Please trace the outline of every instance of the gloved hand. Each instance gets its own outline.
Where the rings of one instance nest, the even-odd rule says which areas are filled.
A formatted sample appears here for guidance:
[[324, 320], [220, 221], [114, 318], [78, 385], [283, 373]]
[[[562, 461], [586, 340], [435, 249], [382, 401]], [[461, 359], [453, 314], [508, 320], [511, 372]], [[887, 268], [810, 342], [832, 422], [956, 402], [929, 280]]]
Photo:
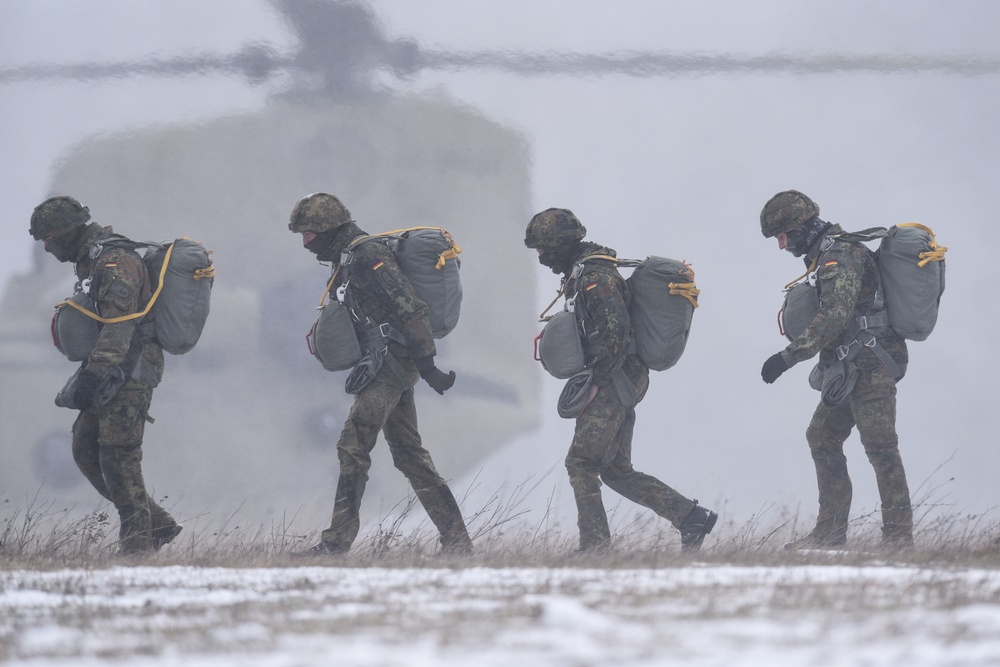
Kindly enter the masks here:
[[73, 395], [73, 400], [78, 409], [83, 410], [89, 409], [94, 403], [98, 387], [100, 383], [100, 379], [91, 372], [87, 370], [83, 370], [78, 377]]
[[456, 378], [455, 372], [451, 371], [446, 374], [435, 367], [427, 371], [421, 373], [421, 377], [440, 395], [453, 386]]
[[770, 384], [774, 383], [789, 367], [780, 353], [776, 353], [767, 359], [763, 365], [761, 375], [764, 382]]
[[425, 358], [417, 359], [415, 363], [422, 379], [430, 385], [437, 393], [441, 395], [453, 386], [456, 378], [455, 372], [451, 371], [447, 374], [438, 369], [434, 364], [433, 357], [427, 357]]

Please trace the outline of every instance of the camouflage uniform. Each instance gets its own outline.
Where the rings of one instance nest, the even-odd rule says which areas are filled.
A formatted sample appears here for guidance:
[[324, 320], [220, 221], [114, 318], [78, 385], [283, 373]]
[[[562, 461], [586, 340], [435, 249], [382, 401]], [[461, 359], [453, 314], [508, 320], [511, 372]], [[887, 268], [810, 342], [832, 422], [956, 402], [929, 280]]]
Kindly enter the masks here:
[[[586, 262], [580, 276], [568, 278], [566, 295], [576, 294], [575, 312], [596, 335], [585, 342], [588, 364], [594, 371], [594, 382], [599, 388], [596, 396], [576, 420], [574, 437], [565, 461], [577, 506], [581, 551], [605, 548], [610, 544], [610, 532], [601, 494], [601, 481], [626, 498], [652, 510], [679, 529], [696, 507], [696, 501], [688, 499], [656, 478], [635, 470], [631, 461], [632, 438], [635, 421], [635, 405], [645, 396], [649, 381], [649, 371], [634, 354], [632, 327], [628, 311], [630, 296], [628, 288], [613, 262], [606, 259], [591, 259]], [[615, 256], [616, 251], [584, 241], [577, 262], [589, 255]], [[620, 388], [629, 384], [634, 391], [634, 399], [621, 395]]]
[[[819, 512], [816, 526], [810, 537], [822, 543], [838, 545], [845, 542], [853, 489], [842, 448], [853, 427], [857, 426], [864, 449], [874, 469], [882, 505], [883, 537], [890, 542], [912, 543], [912, 511], [907, 481], [898, 448], [898, 439], [895, 427], [896, 405], [896, 381], [885, 367], [869, 348], [863, 348], [855, 359], [858, 370], [857, 382], [847, 402], [835, 408], [828, 407], [821, 401], [813, 416], [806, 433], [816, 470], [819, 490]], [[867, 312], [874, 302], [878, 281], [877, 268], [871, 253], [859, 243], [838, 241], [821, 253], [824, 241], [815, 244], [804, 258], [807, 266], [816, 266], [816, 280], [820, 297], [820, 311], [805, 331], [780, 353], [789, 367], [820, 354], [821, 363], [832, 359], [855, 315]], [[905, 342], [890, 329], [877, 340], [905, 374], [908, 358]], [[834, 225], [826, 232], [825, 237], [843, 233], [839, 225]]]
[[[471, 543], [459, 506], [445, 480], [440, 476], [418, 432], [413, 388], [420, 378], [415, 360], [432, 358], [436, 351], [429, 324], [427, 305], [419, 299], [386, 243], [378, 240], [370, 240], [355, 245], [350, 262], [350, 292], [361, 311], [375, 324], [389, 323], [405, 336], [406, 345], [391, 339], [387, 342], [389, 352], [398, 362], [403, 378], [387, 363], [383, 363], [373, 380], [357, 394], [337, 444], [340, 472], [331, 526], [322, 532], [321, 547], [328, 552], [341, 553], [349, 550], [359, 531], [359, 511], [371, 464], [370, 452], [374, 449], [379, 431], [383, 432], [396, 467], [404, 474], [439, 532], [443, 550], [451, 552], [469, 552]], [[343, 235], [345, 243], [364, 233], [352, 226], [352, 231]]]
[[[149, 370], [138, 379], [131, 379], [132, 365], [126, 358], [138, 321], [134, 319], [116, 323], [101, 324], [97, 344], [85, 363], [86, 369], [101, 379], [119, 365], [128, 379], [110, 402], [81, 411], [73, 426], [73, 457], [80, 470], [99, 493], [114, 504], [120, 516], [120, 549], [125, 552], [149, 551], [172, 539], [179, 527], [171, 516], [147, 494], [141, 467], [143, 434], [154, 387], [162, 377], [164, 364], [162, 348], [153, 340], [143, 340], [143, 361]], [[150, 282], [145, 265], [137, 253], [127, 248], [107, 247], [95, 262], [88, 254], [93, 244], [111, 235], [112, 228], [91, 223], [85, 234], [75, 265], [76, 274], [80, 281], [91, 279], [90, 292], [101, 317], [109, 319], [138, 312], [144, 308], [150, 297]]]

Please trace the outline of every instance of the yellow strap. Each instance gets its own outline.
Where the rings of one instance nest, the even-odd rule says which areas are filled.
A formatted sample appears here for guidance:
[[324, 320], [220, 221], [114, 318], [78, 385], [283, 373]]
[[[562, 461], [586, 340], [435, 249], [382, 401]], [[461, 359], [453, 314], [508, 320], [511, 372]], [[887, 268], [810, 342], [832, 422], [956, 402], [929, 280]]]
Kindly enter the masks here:
[[918, 255], [920, 261], [916, 262], [919, 268], [925, 267], [929, 262], [936, 261], [943, 261], [948, 248], [943, 246], [939, 246], [936, 241], [936, 236], [932, 229], [922, 224], [910, 222], [911, 223], [901, 223], [896, 226], [903, 227], [912, 227], [920, 229], [928, 233], [932, 237], [929, 243], [930, 251], [923, 252]]
[[670, 294], [683, 296], [689, 300], [694, 308], [698, 308], [699, 305], [696, 299], [700, 293], [700, 289], [697, 289], [694, 282], [684, 283], [674, 283], [672, 282], [668, 284]]
[[817, 256], [813, 261], [807, 270], [806, 273], [798, 277], [792, 281], [786, 284], [783, 291], [788, 291], [797, 284], [803, 279], [810, 275], [816, 268], [819, 256]]
[[164, 279], [175, 243], [171, 243], [166, 252], [162, 266], [159, 275], [159, 283], [156, 290], [142, 311], [133, 314], [112, 318], [103, 318], [79, 305], [72, 301], [68, 300], [56, 305], [57, 309], [63, 306], [69, 306], [75, 309], [91, 318], [104, 324], [110, 324], [123, 322], [144, 317], [149, 313], [161, 292], [164, 285]]
[[317, 309], [323, 309], [325, 306], [325, 302], [332, 287], [335, 281], [339, 275], [341, 270], [341, 266], [337, 266], [336, 270], [333, 273], [322, 295], [321, 300]]

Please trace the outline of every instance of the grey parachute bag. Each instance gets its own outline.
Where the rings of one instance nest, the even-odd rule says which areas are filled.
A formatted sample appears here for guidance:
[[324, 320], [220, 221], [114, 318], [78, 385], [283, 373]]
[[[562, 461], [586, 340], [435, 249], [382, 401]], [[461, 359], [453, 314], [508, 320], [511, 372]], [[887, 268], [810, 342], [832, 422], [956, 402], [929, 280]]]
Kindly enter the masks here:
[[890, 228], [880, 242], [877, 256], [890, 326], [903, 338], [914, 341], [922, 341], [927, 339], [935, 327], [938, 315], [940, 300], [945, 288], [945, 265], [944, 254], [948, 248], [939, 246], [932, 229], [917, 223], [904, 223]]
[[800, 336], [813, 321], [819, 312], [819, 302], [817, 288], [806, 280], [795, 284], [787, 288], [783, 305], [779, 313], [779, 330], [789, 341], [793, 341]]
[[549, 318], [540, 334], [535, 338], [535, 359], [541, 362], [544, 369], [556, 379], [567, 379], [581, 372], [585, 366], [585, 356], [578, 322], [575, 314], [569, 308], [556, 313]]
[[456, 326], [459, 320], [463, 294], [460, 275], [460, 261], [457, 256], [461, 251], [449, 232], [442, 228], [430, 227], [417, 227], [374, 235], [366, 238], [388, 237], [390, 247], [402, 272], [412, 284], [419, 298], [428, 305], [431, 334], [437, 340], [448, 335]]
[[320, 314], [307, 335], [306, 340], [309, 351], [322, 365], [327, 370], [333, 372], [351, 369], [361, 360], [363, 353], [350, 310], [339, 298], [325, 301], [337, 276], [336, 272], [329, 282], [321, 300], [319, 308]]
[[194, 348], [202, 333], [209, 314], [211, 290], [214, 282], [214, 267], [209, 253], [200, 242], [184, 237], [160, 244], [136, 244], [150, 246], [143, 259], [149, 269], [153, 293], [151, 301], [157, 341], [166, 352], [176, 355], [184, 354]]
[[677, 363], [684, 352], [689, 335], [694, 311], [698, 306], [697, 300], [700, 292], [695, 285], [693, 268], [685, 262], [657, 256], [650, 256], [640, 262], [633, 260], [619, 260], [619, 266], [635, 266], [634, 270], [627, 280], [631, 293], [631, 301], [629, 311], [635, 337], [637, 353], [641, 362], [652, 370], [660, 371], [669, 369]]
[[89, 313], [96, 313], [96, 305], [88, 293], [80, 291], [56, 307], [51, 326], [53, 341], [58, 350], [71, 361], [77, 362], [86, 360], [96, 345], [99, 334], [99, 323]]

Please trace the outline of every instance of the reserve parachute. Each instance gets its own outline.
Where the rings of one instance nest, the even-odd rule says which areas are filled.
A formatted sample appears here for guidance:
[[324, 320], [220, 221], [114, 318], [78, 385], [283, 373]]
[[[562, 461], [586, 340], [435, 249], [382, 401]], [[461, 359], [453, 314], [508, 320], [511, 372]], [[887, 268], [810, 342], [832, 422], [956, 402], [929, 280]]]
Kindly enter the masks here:
[[[403, 273], [411, 283], [417, 295], [428, 307], [431, 332], [434, 338], [439, 339], [449, 334], [459, 321], [462, 297], [459, 254], [461, 250], [449, 232], [440, 227], [415, 227], [359, 237], [349, 245], [348, 251], [365, 242], [386, 242]], [[328, 284], [320, 303], [320, 314], [307, 336], [307, 344], [310, 352], [327, 370], [336, 371], [352, 368], [361, 361], [365, 353], [364, 341], [360, 340], [355, 325], [361, 327], [362, 323], [350, 310], [347, 291], [342, 284], [334, 299], [326, 300], [338, 275], [335, 271]], [[350, 258], [344, 264], [349, 266]]]
[[151, 296], [143, 311], [115, 318], [103, 318], [96, 311], [94, 300], [83, 290], [57, 305], [52, 324], [52, 332], [56, 347], [72, 361], [84, 361], [96, 345], [100, 323], [106, 324], [145, 318], [149, 314], [153, 320], [153, 336], [165, 351], [177, 355], [190, 351], [198, 341], [209, 315], [211, 290], [214, 280], [214, 267], [209, 253], [200, 242], [184, 237], [160, 243], [150, 242], [135, 242], [120, 236], [114, 235], [96, 242], [91, 253], [94, 263], [106, 247], [122, 247], [134, 250], [147, 249], [142, 258], [149, 272]]

